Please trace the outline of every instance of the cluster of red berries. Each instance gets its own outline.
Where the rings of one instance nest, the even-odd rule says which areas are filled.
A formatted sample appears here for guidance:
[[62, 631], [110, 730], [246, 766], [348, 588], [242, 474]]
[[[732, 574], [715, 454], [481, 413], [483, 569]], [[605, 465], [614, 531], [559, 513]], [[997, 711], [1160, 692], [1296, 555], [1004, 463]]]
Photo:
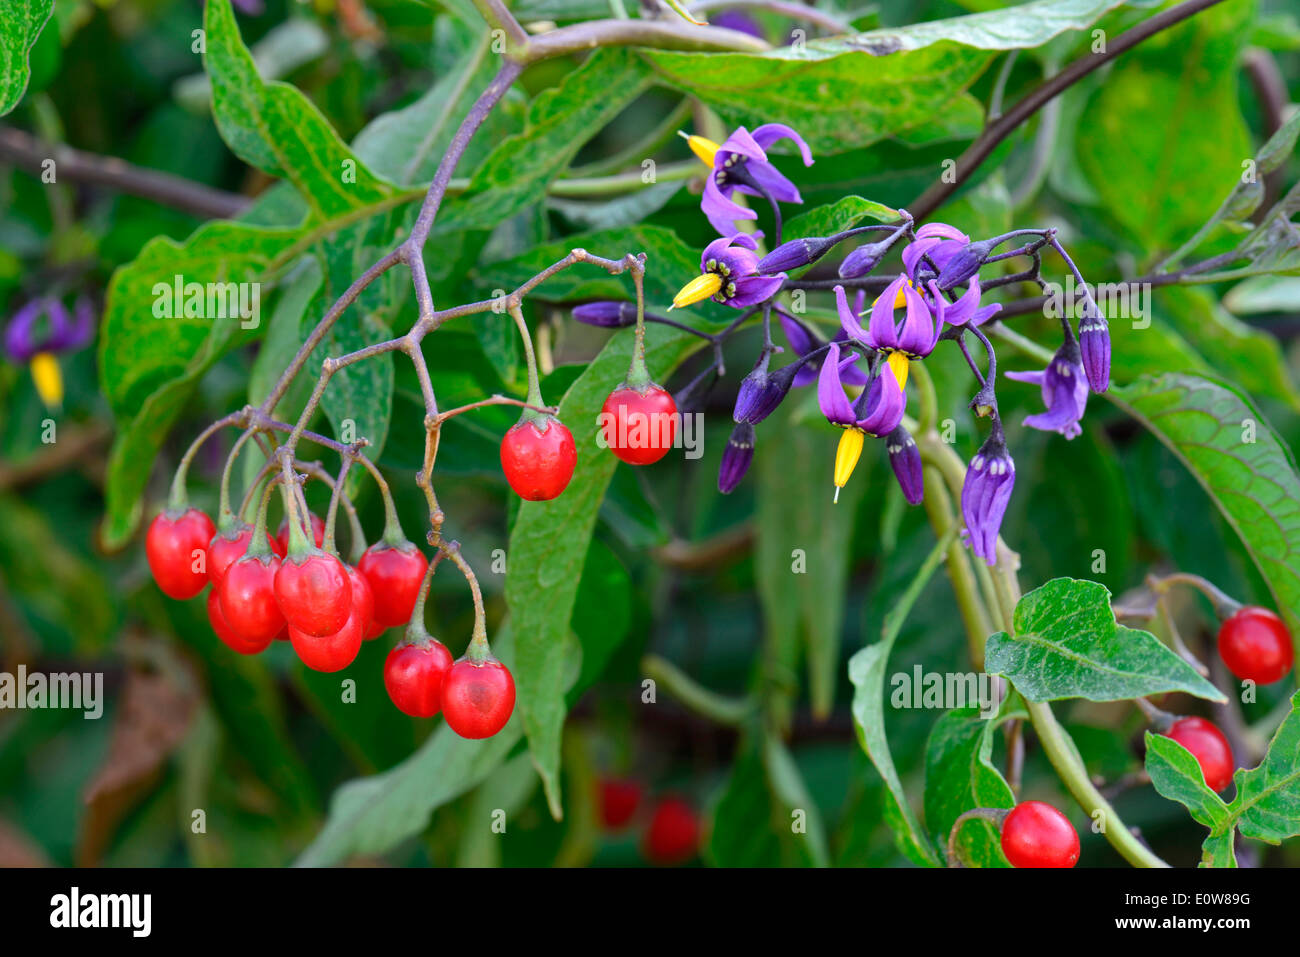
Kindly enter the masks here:
[[[702, 829], [700, 819], [694, 808], [683, 798], [669, 795], [658, 799], [650, 811], [641, 842], [641, 850], [647, 861], [658, 866], [676, 866], [690, 861], [699, 851]], [[602, 824], [608, 832], [622, 831], [632, 823], [642, 805], [645, 790], [638, 781], [605, 777], [599, 782], [598, 805]]]
[[[576, 450], [571, 431], [553, 416], [527, 413], [505, 435], [499, 448], [503, 474], [516, 494], [527, 501], [546, 501], [558, 497], [570, 483], [576, 464]], [[624, 384], [612, 391], [605, 401], [600, 417], [602, 441], [621, 460], [634, 465], [647, 465], [659, 461], [671, 449], [676, 436], [677, 408], [672, 395], [657, 385], [651, 383], [639, 389]]]
[[161, 591], [180, 601], [197, 596], [208, 583], [207, 612], [212, 629], [225, 645], [243, 655], [260, 654], [275, 640], [288, 640], [305, 666], [320, 672], [338, 672], [356, 659], [363, 641], [376, 638], [389, 628], [406, 626], [408, 632], [385, 660], [384, 683], [397, 708], [416, 717], [432, 717], [442, 710], [451, 729], [467, 739], [489, 737], [504, 727], [514, 709], [514, 681], [505, 666], [492, 657], [469, 654], [454, 663], [448, 649], [425, 632], [422, 621], [412, 619], [429, 563], [421, 551], [408, 541], [397, 545], [381, 542], [368, 548], [354, 568], [322, 548], [325, 524], [313, 514], [310, 522], [315, 545], [292, 550], [287, 518], [276, 537], [254, 544], [254, 527], [243, 524], [231, 532], [219, 533], [205, 512], [192, 508], [160, 513], [150, 525], [146, 540], [147, 561]]

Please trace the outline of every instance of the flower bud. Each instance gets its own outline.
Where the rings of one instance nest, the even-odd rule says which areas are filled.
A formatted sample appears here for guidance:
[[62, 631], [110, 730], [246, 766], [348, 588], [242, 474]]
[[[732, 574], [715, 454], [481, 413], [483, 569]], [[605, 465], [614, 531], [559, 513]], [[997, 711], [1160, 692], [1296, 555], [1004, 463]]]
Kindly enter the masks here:
[[1099, 393], [1105, 392], [1109, 384], [1111, 345], [1107, 321], [1094, 306], [1085, 310], [1085, 316], [1080, 320], [1079, 341], [1083, 366], [1090, 386], [1093, 391]]
[[849, 253], [837, 271], [840, 278], [849, 279], [864, 275], [872, 271], [885, 256], [891, 245], [889, 240], [860, 246]]
[[809, 265], [823, 256], [835, 243], [834, 238], [808, 237], [789, 241], [778, 247], [758, 262], [758, 272], [767, 275], [794, 270]]
[[598, 301], [577, 306], [572, 309], [573, 318], [582, 323], [598, 327], [619, 328], [630, 326], [636, 322], [637, 312], [635, 304], [627, 302]]
[[754, 448], [755, 431], [752, 425], [742, 421], [734, 427], [722, 457], [718, 480], [719, 491], [724, 494], [728, 494], [736, 488], [747, 471], [752, 461]]
[[943, 266], [937, 278], [938, 287], [942, 291], [947, 291], [965, 282], [975, 275], [991, 253], [993, 248], [989, 241], [971, 242], [953, 255]]
[[733, 420], [738, 423], [758, 424], [771, 414], [786, 397], [803, 362], [796, 362], [769, 374], [765, 358], [742, 380], [733, 412]]
[[913, 438], [903, 425], [899, 425], [886, 438], [886, 446], [891, 466], [907, 501], [912, 505], [918, 505], [923, 499], [923, 478], [921, 457]]

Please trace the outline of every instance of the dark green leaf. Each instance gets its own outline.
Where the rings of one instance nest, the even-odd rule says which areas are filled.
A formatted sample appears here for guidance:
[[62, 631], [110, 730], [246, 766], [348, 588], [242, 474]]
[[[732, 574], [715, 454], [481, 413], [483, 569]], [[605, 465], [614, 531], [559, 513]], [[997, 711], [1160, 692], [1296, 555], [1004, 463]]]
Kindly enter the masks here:
[[0, 8], [0, 117], [9, 112], [17, 105], [26, 89], [29, 77], [28, 55], [53, 11], [53, 0], [7, 0]]

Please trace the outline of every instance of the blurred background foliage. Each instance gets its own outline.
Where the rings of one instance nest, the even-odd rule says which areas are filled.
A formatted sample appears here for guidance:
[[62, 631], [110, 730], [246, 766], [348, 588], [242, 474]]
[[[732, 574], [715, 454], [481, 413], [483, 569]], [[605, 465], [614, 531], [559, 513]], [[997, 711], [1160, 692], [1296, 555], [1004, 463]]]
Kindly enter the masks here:
[[[654, 801], [677, 794], [698, 810], [705, 836], [697, 860], [718, 865], [905, 864], [882, 815], [882, 785], [854, 737], [846, 659], [880, 634], [882, 618], [934, 544], [921, 509], [907, 509], [878, 448], [834, 508], [828, 502], [835, 435], [803, 389], [760, 432], [755, 468], [730, 497], [715, 485], [736, 386], [759, 347], [753, 330], [728, 344], [728, 372], [709, 400], [703, 458], [614, 472], [586, 555], [570, 626], [583, 650], [562, 738], [563, 821], [554, 820], [516, 721], [494, 742], [466, 748], [440, 725], [400, 715], [382, 693], [381, 664], [394, 635], [367, 644], [345, 677], [356, 680], [356, 703], [342, 701], [340, 677], [307, 672], [284, 643], [253, 660], [236, 657], [211, 634], [200, 601], [170, 602], [151, 583], [139, 537], [104, 540], [109, 447], [117, 426], [93, 347], [60, 357], [67, 386], [53, 445], [42, 442], [43, 407], [24, 364], [0, 360], [0, 670], [103, 671], [108, 701], [101, 721], [60, 710], [0, 712], [0, 863], [208, 865], [368, 862], [393, 864], [628, 865], [646, 862], [641, 839]], [[1149, 41], [1067, 92], [1003, 144], [936, 216], [980, 237], [1021, 225], [1053, 225], [1091, 281], [1143, 274], [1208, 220], [1300, 88], [1300, 25], [1286, 0], [1230, 0]], [[1249, 556], [1198, 482], [1163, 445], [1126, 415], [1097, 397], [1075, 442], [1021, 428], [1038, 389], [1007, 383], [999, 395], [1020, 477], [1003, 535], [1021, 554], [1026, 588], [1060, 575], [1100, 580], [1118, 597], [1159, 568], [1202, 573], [1239, 599], [1273, 604]], [[31, 85], [4, 126], [235, 194], [303, 212], [272, 178], [240, 161], [218, 136], [191, 34], [203, 21], [198, 0], [60, 0], [31, 54]], [[414, 110], [431, 86], [459, 76], [484, 30], [460, 0], [269, 0], [239, 4], [238, 25], [263, 74], [295, 85], [376, 170], [401, 167], [395, 145], [425, 129]], [[924, 73], [892, 80], [937, 103], [888, 129], [868, 128], [849, 83], [824, 90], [814, 167], [788, 163], [809, 209], [853, 192], [899, 208], [915, 198], [978, 132], [992, 97], [1012, 102], [1092, 42], [1084, 30], [1017, 53], [984, 53], [955, 91]], [[1300, 440], [1300, 278], [1267, 277], [1156, 292], [1149, 330], [1113, 322], [1115, 381], [1166, 370], [1210, 371], [1247, 391], [1285, 442]], [[150, 199], [63, 178], [49, 185], [0, 152], [0, 315], [41, 294], [104, 303], [110, 277], [156, 235], [182, 242], [205, 220]], [[669, 229], [692, 251], [712, 237], [699, 208], [697, 170], [641, 189], [594, 197], [541, 180], [506, 218], [435, 233], [426, 255], [440, 305], [482, 296], [578, 233], [605, 230], [593, 251], [610, 257], [647, 246], [647, 228]], [[486, 591], [494, 648], [511, 660], [500, 557], [519, 506], [500, 476], [496, 445], [515, 416], [491, 407], [447, 426], [439, 458], [439, 499]], [[265, 339], [233, 345], [184, 396], [144, 492], [145, 517], [161, 507], [175, 460], [205, 423], [260, 396], [296, 343], [305, 294], [298, 272], [273, 283], [264, 295]], [[1179, 807], [1129, 779], [1141, 766], [1141, 716], [1129, 706], [1073, 702], [1058, 710], [1121, 813], [1171, 864], [1195, 864], [1203, 831]], [[564, 162], [569, 180], [640, 168], [607, 164], [662, 120], [688, 128], [727, 90], [727, 74], [697, 92], [668, 64], [672, 81], [638, 92]], [[487, 320], [440, 330], [426, 350], [443, 407], [523, 386], [514, 340]], [[550, 370], [543, 392], [557, 402], [608, 336], [572, 323], [564, 304], [604, 291], [587, 275], [542, 288], [529, 310]], [[899, 636], [890, 670], [967, 670], [966, 643], [946, 577], [934, 577]], [[406, 362], [397, 364], [382, 456], [410, 537], [422, 528], [422, 502], [413, 480], [424, 448], [418, 385]], [[685, 707], [661, 680], [656, 705], [640, 704], [647, 654], [732, 702], [755, 694], [763, 716], [731, 727]], [[529, 70], [457, 172], [469, 178], [506, 135], [523, 130], [527, 104], [574, 73], [578, 59], [559, 59]], [[858, 29], [901, 25], [1004, 6], [996, 0], [890, 0], [874, 5], [817, 5]], [[906, 790], [919, 802], [934, 712], [886, 709], [891, 748]], [[966, 406], [970, 374], [952, 349], [927, 361], [963, 458], [975, 452], [982, 432]], [[1031, 745], [1022, 793], [1064, 806], [1082, 834], [1084, 864], [1117, 864]], [[435, 577], [429, 626], [458, 655], [468, 640], [473, 613], [462, 581]], [[609, 15], [598, 0], [518, 0], [515, 10], [525, 23]], [[632, 824], [602, 825], [599, 780], [634, 780], [643, 794]], [[230, 433], [205, 451], [192, 473], [192, 497], [211, 514]], [[1179, 612], [1184, 637], [1203, 652], [1214, 637], [1210, 608], [1189, 598]], [[1102, 14], [1097, 24], [1113, 35], [1156, 9], [1134, 2]], [[372, 486], [360, 483], [358, 503], [368, 534], [378, 536], [383, 513]], [[651, 145], [661, 171], [691, 160], [675, 136]], [[788, 39], [792, 22], [760, 10], [751, 21], [774, 44]], [[1051, 345], [1054, 321], [1034, 315], [1014, 319], [1017, 332]], [[791, 840], [790, 808], [809, 809], [816, 840]], [[384, 320], [403, 329], [415, 313], [403, 290]], [[1293, 157], [1267, 183], [1273, 198], [1300, 173]], [[1275, 687], [1246, 713], [1259, 720], [1286, 699]], [[1295, 846], [1258, 853], [1264, 864], [1297, 864]], [[791, 550], [802, 548], [819, 574], [791, 575]], [[658, 272], [652, 248], [651, 280], [662, 292], [689, 275]], [[730, 94], [741, 116], [751, 107], [738, 67]], [[508, 835], [493, 836], [485, 823], [495, 808], [508, 811]], [[329, 283], [347, 283], [341, 258], [326, 257]], [[690, 380], [698, 355], [670, 376], [670, 388]], [[1005, 369], [1040, 365], [1004, 349]], [[1229, 249], [1231, 230], [1220, 230], [1205, 251]], [[428, 180], [436, 153], [408, 181]], [[204, 809], [206, 833], [193, 831], [194, 809]]]

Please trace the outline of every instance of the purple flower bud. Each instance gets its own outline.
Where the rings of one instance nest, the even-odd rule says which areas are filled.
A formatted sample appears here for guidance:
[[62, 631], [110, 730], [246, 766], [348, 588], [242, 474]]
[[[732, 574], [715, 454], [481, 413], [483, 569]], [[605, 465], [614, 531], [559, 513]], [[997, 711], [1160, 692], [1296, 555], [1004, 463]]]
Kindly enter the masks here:
[[923, 480], [921, 456], [910, 433], [901, 424], [886, 437], [886, 446], [891, 466], [907, 501], [912, 505], [918, 505], [923, 499]]
[[883, 241], [860, 246], [849, 253], [839, 267], [838, 274], [840, 278], [855, 278], [866, 274], [872, 271], [884, 257], [890, 248], [891, 242]]
[[736, 488], [747, 471], [752, 461], [754, 449], [755, 431], [752, 425], [746, 422], [740, 422], [734, 427], [722, 457], [718, 480], [719, 491], [724, 494], [728, 494]]
[[834, 238], [811, 237], [792, 240], [783, 244], [761, 259], [758, 264], [758, 272], [764, 274], [772, 274], [780, 272], [786, 272], [806, 266], [818, 260], [836, 244]]
[[971, 242], [953, 255], [942, 267], [937, 278], [938, 287], [942, 291], [947, 291], [965, 282], [975, 275], [993, 250], [989, 241]]
[[1085, 310], [1085, 316], [1080, 320], [1079, 340], [1083, 366], [1090, 386], [1093, 391], [1099, 393], [1105, 392], [1109, 385], [1111, 346], [1107, 322], [1094, 305]]
[[963, 535], [975, 555], [991, 565], [996, 563], [996, 544], [1001, 525], [1014, 485], [1015, 474], [1014, 463], [1007, 450], [1001, 423], [995, 419], [993, 431], [972, 460], [967, 471], [961, 495], [961, 509], [966, 528]]
[[574, 319], [585, 324], [599, 327], [620, 328], [633, 325], [636, 320], [637, 312], [635, 304], [627, 302], [599, 301], [573, 307], [572, 314]]
[[770, 374], [767, 370], [767, 359], [765, 355], [749, 374], [742, 380], [733, 412], [733, 420], [738, 423], [745, 422], [752, 425], [760, 423], [774, 411], [786, 397], [803, 362], [792, 363]]

